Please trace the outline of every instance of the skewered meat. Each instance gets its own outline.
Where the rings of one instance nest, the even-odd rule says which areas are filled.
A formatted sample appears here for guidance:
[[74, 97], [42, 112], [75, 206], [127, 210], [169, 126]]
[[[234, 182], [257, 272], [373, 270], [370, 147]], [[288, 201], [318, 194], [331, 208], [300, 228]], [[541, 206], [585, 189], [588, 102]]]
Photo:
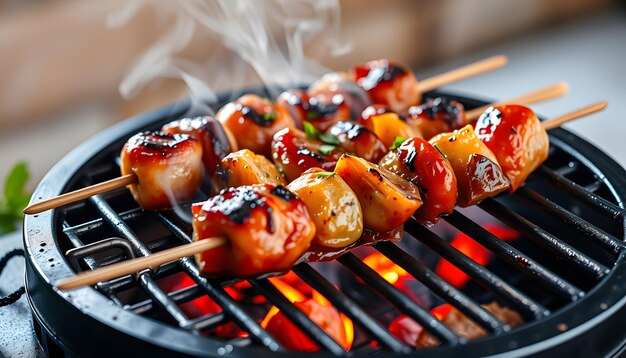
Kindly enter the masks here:
[[390, 148], [398, 137], [404, 138], [421, 137], [421, 133], [415, 128], [409, 125], [409, 123], [397, 114], [383, 107], [375, 105], [367, 108], [363, 111], [359, 120], [358, 123], [364, 126], [376, 134], [381, 141], [382, 141], [386, 148]]
[[510, 191], [513, 192], [523, 184], [527, 177], [547, 159], [549, 148], [549, 141], [546, 131], [542, 127], [540, 122], [532, 110], [524, 106], [518, 105], [504, 105], [491, 107], [479, 117], [476, 126], [477, 137], [484, 142], [493, 152], [497, 158], [504, 174], [511, 182]]
[[[371, 99], [365, 91], [350, 79], [348, 75], [344, 73], [327, 73], [318, 80], [309, 86], [308, 93], [311, 98], [316, 98], [318, 102], [325, 103], [334, 103], [341, 107], [347, 108], [341, 113], [350, 112], [349, 117], [343, 118], [337, 118], [337, 120], [357, 119], [362, 111], [372, 103]], [[325, 129], [317, 128], [322, 131]]]
[[343, 155], [339, 160], [335, 168], [335, 172], [344, 179], [357, 196], [363, 212], [364, 227], [379, 232], [387, 232], [403, 224], [412, 216], [422, 203], [417, 186], [395, 174], [363, 159], [349, 155]]
[[373, 103], [386, 106], [398, 113], [406, 113], [409, 107], [418, 103], [421, 101], [421, 94], [417, 86], [417, 80], [413, 73], [406, 67], [398, 63], [382, 59], [368, 62], [364, 64], [355, 66], [352, 73], [355, 82], [368, 93]]
[[428, 140], [429, 139], [440, 133], [450, 132], [456, 129], [463, 127], [466, 123], [464, 106], [460, 102], [448, 99], [444, 97], [437, 97], [439, 98], [429, 99], [424, 103], [419, 105], [410, 107], [408, 110], [407, 122], [421, 133], [422, 137]]
[[441, 215], [451, 214], [456, 204], [458, 195], [457, 180], [450, 164], [439, 151], [424, 139], [418, 137], [414, 137], [406, 140], [397, 148], [386, 155], [380, 162], [380, 166], [402, 176], [419, 187], [423, 204], [416, 212], [414, 216], [420, 223], [435, 223]]
[[271, 161], [262, 155], [255, 154], [247, 148], [239, 151], [231, 153], [222, 159], [217, 166], [212, 182], [214, 192], [216, 193], [225, 188], [246, 185], [270, 183], [280, 185], [286, 185], [285, 180]]
[[162, 127], [162, 132], [169, 135], [180, 134], [186, 134], [191, 136], [201, 143], [203, 152], [202, 158], [207, 176], [212, 176], [219, 161], [230, 153], [237, 150], [237, 144], [232, 134], [225, 130], [219, 122], [209, 116], [202, 116], [204, 117], [185, 118], [168, 123]]
[[283, 173], [288, 181], [292, 181], [298, 178], [305, 170], [315, 167], [319, 167], [328, 171], [332, 171], [342, 154], [335, 145], [326, 144], [318, 140], [310, 138], [306, 133], [294, 128], [287, 128], [275, 133], [272, 145], [272, 157], [274, 162]]
[[172, 204], [190, 200], [199, 191], [204, 172], [202, 161], [202, 146], [198, 141], [187, 135], [181, 134], [169, 135], [159, 132], [141, 132], [130, 138], [121, 151], [121, 175], [135, 174], [137, 178], [136, 184], [131, 184], [129, 188], [134, 198], [141, 207], [147, 210], [162, 210], [171, 208]]
[[216, 119], [220, 121], [224, 127], [234, 135], [240, 149], [250, 149], [255, 153], [270, 157], [271, 153], [271, 143], [273, 135], [280, 129], [294, 127], [294, 120], [285, 108], [253, 94], [248, 94], [239, 98], [237, 101], [229, 103], [220, 109], [216, 115]]
[[321, 131], [325, 131], [338, 121], [352, 118], [351, 111], [343, 95], [339, 94], [332, 96], [324, 94], [320, 94], [316, 96], [310, 96], [305, 90], [289, 90], [282, 93], [277, 100], [278, 104], [288, 109], [290, 114], [294, 118], [297, 128], [303, 129], [303, 122], [308, 121], [316, 128]]
[[350, 153], [371, 162], [377, 162], [388, 152], [387, 148], [377, 135], [365, 127], [353, 122], [339, 121], [326, 132], [328, 134], [337, 138], [339, 146], [343, 152]]
[[269, 184], [261, 184], [226, 189], [203, 203], [192, 205], [193, 221], [193, 240], [200, 240], [218, 236], [227, 239], [227, 244], [196, 255], [196, 260], [201, 272], [209, 276], [221, 276], [250, 277], [266, 273], [287, 271], [307, 250], [315, 234], [315, 226], [304, 203], [293, 193], [281, 185]]
[[474, 205], [486, 198], [494, 196], [510, 187], [510, 183], [504, 175], [493, 152], [477, 137], [470, 124], [461, 129], [447, 133], [443, 133], [431, 138], [429, 142], [446, 156], [450, 163], [457, 179], [458, 189], [458, 205], [464, 207]]
[[320, 168], [311, 168], [306, 171], [298, 178], [290, 183], [287, 188], [294, 192], [303, 200], [316, 227], [316, 235], [313, 241], [315, 244], [332, 247], [344, 247], [351, 244], [360, 238], [363, 231], [363, 217], [359, 201], [355, 194], [341, 177], [332, 172], [327, 172]]

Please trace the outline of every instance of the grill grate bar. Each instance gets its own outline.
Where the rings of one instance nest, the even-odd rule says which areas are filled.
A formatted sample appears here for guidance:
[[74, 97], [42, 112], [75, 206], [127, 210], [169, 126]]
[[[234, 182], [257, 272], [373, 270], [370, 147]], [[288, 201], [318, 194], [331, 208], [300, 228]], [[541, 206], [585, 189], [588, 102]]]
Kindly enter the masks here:
[[478, 242], [496, 254], [501, 258], [527, 275], [533, 278], [543, 285], [561, 296], [569, 299], [575, 301], [584, 295], [584, 292], [567, 281], [563, 279], [499, 238], [492, 234], [488, 231], [456, 210], [452, 214], [443, 218], [448, 222], [471, 237]]
[[548, 310], [537, 302], [512, 286], [507, 282], [475, 262], [459, 251], [451, 246], [443, 239], [434, 233], [413, 220], [409, 220], [405, 225], [406, 233], [410, 234], [414, 239], [418, 240], [430, 248], [442, 257], [469, 275], [480, 284], [489, 289], [504, 299], [518, 307], [528, 317], [540, 318], [549, 314]]
[[508, 330], [508, 326], [502, 324], [495, 316], [468, 297], [461, 291], [452, 286], [436, 274], [413, 257], [395, 245], [389, 242], [382, 242], [375, 245], [376, 249], [393, 261], [426, 286], [437, 295], [453, 305], [467, 316], [487, 330], [495, 334], [499, 334], [504, 331]]
[[[124, 238], [126, 238], [136, 251], [143, 256], [147, 256], [151, 254], [148, 248], [138, 238], [132, 230], [108, 204], [101, 195], [95, 195], [89, 199], [103, 216], [106, 222], [112, 225], [113, 229]], [[146, 270], [139, 274], [139, 283], [149, 297], [153, 299], [160, 306], [181, 326], [187, 325], [188, 320], [186, 317], [174, 302], [170, 299], [168, 295], [161, 290], [150, 275], [152, 270]]]
[[267, 279], [249, 280], [249, 282], [257, 289], [293, 323], [304, 333], [322, 348], [337, 356], [345, 356], [346, 352], [342, 346], [331, 337], [319, 326], [314, 322], [303, 312], [292, 303]]
[[[185, 303], [204, 295], [200, 290], [197, 285], [187, 287], [168, 293], [168, 295], [172, 301], [173, 301], [177, 304]], [[126, 305], [125, 309], [132, 311], [138, 314], [147, 314], [152, 312], [155, 307], [151, 299], [147, 299], [140, 302], [130, 305]]]
[[203, 316], [189, 320], [186, 325], [182, 327], [186, 329], [195, 330], [213, 329], [230, 322], [229, 317], [223, 312], [225, 311], [221, 311], [216, 313]]
[[409, 353], [411, 350], [400, 342], [360, 307], [351, 299], [341, 292], [336, 289], [331, 283], [309, 265], [305, 263], [294, 266], [293, 271], [311, 287], [320, 293], [336, 307], [347, 315], [351, 319], [359, 324], [374, 339], [381, 345], [397, 353]]
[[[137, 286], [137, 282], [134, 278], [129, 275], [102, 283], [103, 285], [107, 285], [114, 292], [120, 292]], [[179, 270], [179, 266], [177, 262], [170, 262], [160, 266], [158, 271], [152, 276], [158, 279], [158, 278], [166, 276], [170, 274], [174, 271]]]
[[384, 279], [377, 273], [351, 253], [346, 253], [337, 260], [365, 282], [371, 286], [401, 311], [419, 323], [435, 336], [446, 343], [455, 344], [459, 343], [461, 340], [454, 332], [444, 325], [427, 311], [422, 308], [413, 300], [404, 294]]
[[[184, 258], [179, 260], [183, 269], [209, 297], [219, 305], [235, 322], [239, 326], [250, 334], [253, 339], [265, 346], [272, 351], [280, 351], [284, 350], [274, 338], [270, 335], [251, 317], [250, 317], [238, 303], [230, 297], [220, 285], [210, 283], [206, 278], [202, 277], [196, 266], [190, 258]], [[156, 213], [161, 222], [178, 238], [184, 243], [188, 243], [192, 241], [188, 234], [162, 213]]]
[[[99, 218], [90, 221], [73, 226], [64, 226], [63, 230], [71, 230], [78, 234], [85, 233], [99, 228], [106, 223], [103, 218]], [[142, 209], [137, 207], [123, 212], [118, 214], [121, 219], [125, 221], [141, 216]]]
[[480, 207], [493, 216], [520, 232], [526, 237], [541, 246], [555, 253], [588, 272], [594, 275], [596, 279], [600, 279], [606, 275], [609, 271], [607, 267], [599, 263], [573, 247], [564, 242], [505, 206], [493, 199], [488, 199], [479, 204]]
[[624, 242], [617, 239], [583, 219], [571, 213], [562, 207], [554, 203], [540, 194], [526, 187], [522, 187], [517, 190], [518, 195], [536, 206], [544, 210], [558, 218], [562, 221], [603, 247], [609, 250], [616, 258], [625, 246]]
[[612, 203], [598, 195], [585, 189], [578, 184], [566, 178], [559, 175], [554, 171], [542, 165], [537, 172], [560, 188], [574, 195], [580, 199], [610, 215], [612, 218], [616, 218], [625, 216], [626, 211], [618, 206]]

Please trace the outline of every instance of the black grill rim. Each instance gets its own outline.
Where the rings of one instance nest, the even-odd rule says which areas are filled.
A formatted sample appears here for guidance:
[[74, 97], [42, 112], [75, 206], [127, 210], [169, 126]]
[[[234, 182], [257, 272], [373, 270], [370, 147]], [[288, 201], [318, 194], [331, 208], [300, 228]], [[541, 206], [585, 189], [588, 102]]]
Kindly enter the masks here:
[[[93, 288], [87, 287], [68, 292], [57, 291], [51, 284], [74, 273], [57, 248], [53, 234], [56, 229], [57, 211], [53, 210], [32, 216], [27, 216], [24, 222], [24, 245], [27, 251], [26, 281], [30, 304], [37, 319], [53, 338], [75, 353], [94, 352], [93, 340], [87, 340], [76, 327], [77, 323], [102, 343], [97, 348], [97, 353], [103, 355], [119, 354], [119, 349], [142, 341], [140, 353], [166, 354], [169, 349], [191, 355], [207, 355], [224, 346], [224, 342], [205, 339], [189, 339], [189, 333], [133, 314], [117, 307]], [[507, 356], [518, 356], [558, 350], [560, 344], [577, 340], [583, 341], [582, 336], [595, 336], [594, 343], [599, 352], [611, 353], [608, 349], [618, 349], [625, 337], [615, 332], [626, 331], [626, 320], [618, 318], [626, 316], [626, 275], [620, 272], [626, 267], [626, 253], [623, 249], [614, 267], [604, 280], [578, 302], [553, 314], [540, 322], [535, 321], [507, 334], [505, 339], [501, 336], [494, 336], [460, 345], [420, 351], [421, 356], [448, 356], [461, 354], [488, 355], [506, 351]], [[75, 175], [87, 161], [91, 160], [110, 145], [151, 124], [177, 118], [185, 114], [189, 107], [189, 103], [179, 103], [131, 118], [101, 132], [77, 147], [52, 168], [40, 183], [32, 197], [34, 201], [58, 195], [77, 180]], [[626, 196], [626, 171], [613, 160], [594, 146], [575, 135], [562, 129], [557, 129], [550, 132], [551, 140], [595, 172], [617, 199], [620, 207], [625, 208], [623, 200]], [[578, 313], [584, 307], [590, 320], [562, 333], [557, 332], [558, 323], [568, 323]], [[432, 92], [426, 96], [442, 95], [459, 99], [470, 107], [489, 103], [443, 92]], [[267, 348], [258, 347], [233, 348], [232, 354], [268, 354]], [[535, 335], [552, 337], [531, 344]], [[82, 318], [80, 323], [67, 320], [77, 314]], [[233, 96], [229, 94], [220, 97], [221, 102], [226, 101]], [[601, 310], [600, 303], [605, 303], [609, 309]], [[603, 166], [601, 171], [593, 162]], [[290, 351], [289, 355], [301, 355]], [[601, 331], [598, 326], [606, 327]]]

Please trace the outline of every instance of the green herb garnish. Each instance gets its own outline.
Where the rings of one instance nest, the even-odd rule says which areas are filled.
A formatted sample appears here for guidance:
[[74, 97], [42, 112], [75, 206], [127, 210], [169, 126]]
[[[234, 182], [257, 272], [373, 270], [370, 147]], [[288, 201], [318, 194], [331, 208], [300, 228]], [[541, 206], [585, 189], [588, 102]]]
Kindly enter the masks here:
[[266, 172], [265, 171], [265, 176], [266, 178], [270, 178], [270, 174]]
[[325, 144], [321, 146], [320, 147], [318, 151], [320, 151], [318, 152], [324, 155], [329, 155], [333, 152], [332, 151], [336, 149], [336, 146], [327, 144]]
[[268, 112], [270, 113], [265, 113], [263, 114], [263, 118], [267, 121], [274, 121], [277, 117], [277, 113], [275, 112]]
[[25, 192], [25, 187], [29, 178], [29, 174], [27, 166], [25, 162], [18, 162], [11, 170], [6, 179], [4, 186], [4, 197], [0, 202], [0, 234], [11, 232], [16, 230], [18, 221], [24, 217], [23, 210], [28, 204], [31, 195]]
[[321, 173], [317, 173], [316, 175], [316, 178], [321, 179], [335, 176], [337, 174], [334, 172], [325, 172]]
[[406, 138], [399, 136], [395, 136], [394, 139], [392, 146], [389, 149], [392, 151], [398, 148], [406, 139]]
[[334, 145], [338, 145], [340, 142], [337, 136], [330, 134], [319, 134], [318, 137], [318, 139], [327, 144]]
[[304, 130], [308, 138], [313, 139], [317, 139], [320, 134], [319, 130], [316, 129], [310, 122], [306, 121], [303, 122]]
[[307, 119], [313, 120], [318, 119], [322, 116], [317, 112], [315, 112], [307, 111], [306, 114]]
[[434, 148], [438, 150], [440, 154], [442, 154], [443, 157], [447, 160], [448, 160], [448, 156], [443, 152], [442, 151], [438, 146], [437, 144], [433, 144]]

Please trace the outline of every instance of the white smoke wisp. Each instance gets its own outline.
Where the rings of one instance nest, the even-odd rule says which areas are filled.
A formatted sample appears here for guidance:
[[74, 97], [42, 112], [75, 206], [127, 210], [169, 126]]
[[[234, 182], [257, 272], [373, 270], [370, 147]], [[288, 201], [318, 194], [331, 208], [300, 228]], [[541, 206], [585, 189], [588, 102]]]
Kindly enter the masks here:
[[[192, 103], [216, 102], [216, 90], [230, 89], [238, 90], [245, 86], [264, 84], [273, 97], [283, 88], [313, 81], [328, 70], [319, 63], [315, 57], [342, 55], [350, 50], [350, 46], [338, 40], [340, 25], [340, 11], [339, 0], [136, 0], [131, 2], [121, 11], [109, 17], [108, 22], [109, 26], [120, 26], [132, 20], [141, 9], [147, 6], [154, 6], [158, 16], [174, 20], [174, 25], [138, 59], [119, 86], [120, 94], [127, 99], [132, 98], [148, 84], [157, 78], [176, 78], [185, 81]], [[206, 59], [193, 61], [185, 58], [184, 53], [191, 46], [196, 46], [193, 40], [198, 34], [210, 39], [211, 47], [206, 53]]]

